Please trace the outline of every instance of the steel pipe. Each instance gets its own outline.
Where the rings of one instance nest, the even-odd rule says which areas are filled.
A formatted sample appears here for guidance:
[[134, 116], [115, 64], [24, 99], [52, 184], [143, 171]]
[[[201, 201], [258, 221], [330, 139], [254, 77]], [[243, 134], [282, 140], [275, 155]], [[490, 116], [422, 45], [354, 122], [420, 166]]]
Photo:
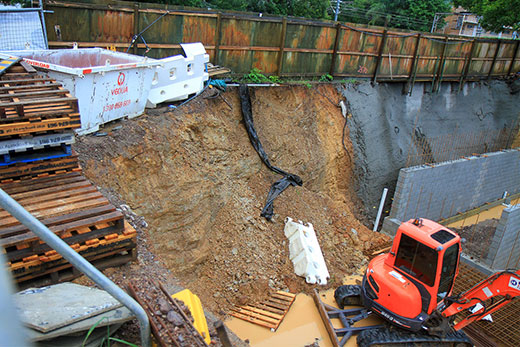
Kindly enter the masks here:
[[0, 188], [0, 206], [7, 211], [46, 243], [60, 254], [75, 267], [115, 298], [135, 314], [140, 324], [141, 342], [143, 347], [150, 347], [150, 325], [147, 314], [141, 306], [130, 296], [74, 250], [70, 246], [51, 231], [42, 223], [28, 212], [23, 207], [4, 191]]

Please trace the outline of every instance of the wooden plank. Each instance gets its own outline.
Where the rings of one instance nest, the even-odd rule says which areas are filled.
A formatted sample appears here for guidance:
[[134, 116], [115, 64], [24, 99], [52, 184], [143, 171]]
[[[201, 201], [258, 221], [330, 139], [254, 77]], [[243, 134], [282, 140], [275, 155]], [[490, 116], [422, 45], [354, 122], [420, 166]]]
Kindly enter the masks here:
[[[45, 213], [45, 210], [55, 209], [62, 206], [71, 205], [80, 202], [96, 199], [103, 197], [103, 196], [96, 188], [95, 192], [86, 194], [81, 194], [81, 191], [78, 195], [74, 194], [61, 198], [54, 199], [49, 201], [45, 201], [41, 203], [36, 199], [31, 199], [26, 202], [28, 203], [22, 203], [22, 206], [29, 212], [35, 215], [39, 216]], [[10, 213], [4, 210], [0, 210], [0, 218], [11, 217]]]
[[264, 310], [264, 311], [268, 311], [279, 315], [283, 314], [284, 310], [282, 309], [273, 308], [273, 307], [265, 305], [262, 303], [253, 303], [248, 305], [251, 306]]
[[267, 323], [253, 317], [236, 312], [231, 312], [231, 314], [229, 315], [236, 317], [254, 324], [258, 325], [271, 329], [275, 329], [276, 325], [271, 323]]
[[239, 307], [237, 307], [230, 309], [234, 312], [242, 314], [248, 316], [252, 318], [261, 320], [262, 321], [270, 323], [274, 326], [275, 328], [277, 324], [279, 320], [280, 319], [275, 319], [265, 315], [262, 313], [258, 313], [251, 310], [248, 310], [243, 306]]
[[[33, 214], [37, 219], [46, 218], [56, 217], [58, 216], [77, 212], [87, 208], [91, 208], [98, 207], [109, 204], [109, 202], [106, 198], [102, 197], [102, 198], [86, 200], [81, 202], [77, 202], [72, 205], [72, 204], [60, 206], [42, 211], [33, 212]], [[20, 223], [15, 217], [8, 217], [10, 218], [5, 218], [0, 221], [0, 227], [6, 227], [16, 225]]]
[[53, 185], [57, 187], [65, 185], [85, 182], [86, 183], [90, 183], [78, 172], [71, 172], [62, 174], [48, 177], [35, 178], [29, 180], [25, 180], [23, 184], [20, 184], [20, 182], [6, 183], [0, 184], [0, 188], [4, 190], [7, 193], [11, 195], [21, 194], [25, 192], [37, 191], [43, 189], [45, 189]]
[[32, 100], [28, 100], [17, 102], [4, 102], [0, 103], [0, 108], [6, 108], [10, 107], [19, 106], [38, 105], [39, 106], [54, 103], [58, 101], [61, 102], [77, 103], [77, 98], [73, 97], [59, 97], [53, 98], [49, 97], [45, 99]]
[[339, 341], [331, 321], [327, 313], [326, 309], [321, 301], [317, 292], [315, 288], [313, 291], [313, 298], [315, 303], [317, 307], [323, 322], [329, 335], [329, 337], [334, 347], [339, 347], [340, 345]]
[[520, 45], [520, 40], [517, 40], [513, 55], [510, 66], [509, 67], [507, 75], [511, 75], [513, 67], [514, 67], [516, 58], [517, 58], [518, 53]]
[[[111, 204], [107, 204], [102, 206], [91, 208], [68, 214], [47, 218], [40, 220], [41, 222], [49, 228], [56, 226], [65, 224], [76, 221], [81, 220], [94, 216], [101, 215], [116, 211], [115, 207]], [[30, 232], [24, 224], [19, 224], [6, 228], [0, 228], [0, 238], [3, 238], [27, 232]]]
[[[108, 223], [124, 219], [122, 213], [118, 211], [114, 211], [107, 214], [95, 216], [68, 223], [53, 226], [49, 228], [55, 234], [70, 232], [82, 227], [92, 227], [100, 223]], [[122, 224], [119, 231], [118, 225], [111, 225], [105, 224], [100, 226], [100, 228], [95, 230], [98, 232], [91, 231], [90, 233], [83, 233], [77, 236], [79, 237], [72, 236], [68, 238], [62, 238], [70, 244], [79, 243], [95, 237], [100, 237], [115, 232], [123, 232]], [[28, 232], [23, 234], [4, 238], [0, 240], [0, 243], [7, 248], [22, 243], [31, 243], [29, 242], [40, 240], [38, 236], [31, 232]], [[108, 230], [108, 232], [103, 233], [104, 230]]]
[[280, 36], [280, 40], [278, 56], [277, 69], [277, 74], [280, 76], [283, 71], [283, 61], [285, 45], [287, 26], [287, 19], [285, 16], [282, 20], [282, 27]]
[[382, 40], [380, 45], [377, 59], [373, 77], [372, 80], [373, 82], [377, 82], [377, 76], [379, 73], [380, 68], [382, 59], [382, 57], [387, 38], [387, 29], [385, 28], [383, 32]]
[[215, 48], [214, 57], [215, 65], [219, 65], [219, 61], [220, 45], [221, 41], [222, 21], [222, 16], [221, 12], [218, 12], [216, 19], [216, 23], [215, 42]]
[[0, 167], [0, 180], [16, 178], [27, 176], [32, 176], [38, 174], [47, 173], [60, 170], [79, 168], [78, 160], [76, 155], [73, 155], [61, 158], [45, 160], [28, 163], [23, 163], [26, 165], [13, 165]]
[[499, 39], [497, 42], [497, 46], [493, 58], [489, 71], [487, 75], [487, 79], [489, 80], [493, 71], [494, 67], [496, 63], [500, 48], [502, 40]]
[[[60, 87], [62, 86], [62, 84], [57, 82], [41, 83], [36, 83], [41, 81], [44, 79], [42, 79], [35, 80], [35, 82], [35, 84], [24, 84], [18, 85], [15, 83], [10, 83], [14, 81], [1, 81], [2, 83], [8, 85], [6, 86], [0, 87], [0, 92], [10, 91], [23, 90], [30, 90], [47, 89], [51, 88]], [[55, 81], [50, 79], [49, 79], [45, 79], [45, 81]], [[26, 82], [26, 80], [23, 81]]]
[[[269, 328], [273, 331], [277, 329], [280, 324], [287, 313], [294, 300], [295, 295], [291, 293], [281, 292], [271, 293], [268, 299], [259, 303], [245, 305], [238, 307], [231, 308], [231, 315], [255, 324]], [[279, 307], [282, 306], [281, 310], [278, 308], [273, 309], [270, 305], [274, 305]], [[284, 300], [285, 305], [279, 305], [278, 302]]]
[[38, 96], [49, 95], [54, 95], [58, 96], [61, 95], [65, 95], [69, 93], [67, 90], [42, 90], [38, 91], [22, 92], [15, 92], [15, 89], [10, 91], [15, 93], [13, 94], [0, 94], [0, 100], [5, 99], [12, 98], [10, 97], [26, 98], [28, 99], [23, 99], [28, 101], [30, 101], [29, 100], [38, 98]]
[[79, 118], [63, 117], [58, 119], [46, 119], [36, 123], [28, 122], [23, 122], [7, 124], [0, 124], [0, 136], [17, 135], [28, 134], [38, 132], [43, 132], [51, 130], [61, 130], [79, 128], [81, 125]]
[[278, 320], [283, 318], [283, 314], [277, 314], [267, 310], [264, 310], [257, 308], [253, 306], [246, 305], [241, 307], [249, 311], [264, 315], [265, 316], [273, 318], [277, 320]]
[[341, 25], [340, 23], [336, 23], [336, 27], [335, 38], [332, 56], [331, 61], [331, 65], [329, 70], [329, 74], [334, 77], [335, 71], [335, 67], [337, 59], [337, 55], [339, 44], [339, 39], [341, 31]]
[[[41, 205], [48, 202], [57, 201], [63, 199], [72, 198], [78, 196], [89, 196], [93, 194], [97, 196], [102, 196], [95, 187], [90, 184], [83, 184], [77, 187], [61, 191], [50, 192], [39, 196], [28, 196], [20, 199], [16, 199], [18, 203], [22, 204], [24, 206], [37, 205]], [[0, 209], [0, 219], [4, 216]]]

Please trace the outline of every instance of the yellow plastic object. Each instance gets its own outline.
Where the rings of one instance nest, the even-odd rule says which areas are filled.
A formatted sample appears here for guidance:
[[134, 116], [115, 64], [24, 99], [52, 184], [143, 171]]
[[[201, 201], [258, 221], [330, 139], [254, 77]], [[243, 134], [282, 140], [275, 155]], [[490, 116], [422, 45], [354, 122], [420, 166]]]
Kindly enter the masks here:
[[204, 339], [207, 344], [209, 345], [211, 341], [206, 319], [203, 310], [201, 303], [199, 298], [188, 289], [185, 289], [173, 295], [171, 297], [182, 301], [189, 309], [194, 319], [194, 323], [193, 324], [196, 329], [201, 335]]

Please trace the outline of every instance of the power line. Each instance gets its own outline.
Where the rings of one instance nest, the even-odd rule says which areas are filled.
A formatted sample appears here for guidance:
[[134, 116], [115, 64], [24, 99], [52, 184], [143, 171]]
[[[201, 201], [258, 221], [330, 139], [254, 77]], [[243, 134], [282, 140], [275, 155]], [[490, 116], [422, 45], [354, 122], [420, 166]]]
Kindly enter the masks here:
[[431, 21], [415, 18], [411, 18], [404, 15], [389, 12], [387, 13], [375, 10], [368, 10], [352, 6], [348, 4], [342, 3], [340, 5], [340, 14], [352, 17], [361, 19], [372, 20], [374, 15], [378, 15], [386, 19], [388, 14], [390, 17], [390, 22], [411, 26], [412, 25], [425, 25], [430, 26], [433, 22], [433, 18]]

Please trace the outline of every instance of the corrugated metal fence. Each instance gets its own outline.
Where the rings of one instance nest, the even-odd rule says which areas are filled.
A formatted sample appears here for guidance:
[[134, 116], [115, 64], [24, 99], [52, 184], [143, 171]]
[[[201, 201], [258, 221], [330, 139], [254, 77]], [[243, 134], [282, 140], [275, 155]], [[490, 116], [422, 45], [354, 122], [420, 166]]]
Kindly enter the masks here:
[[[116, 1], [85, 0], [81, 2], [45, 1], [44, 8], [55, 12], [45, 15], [50, 47], [71, 47], [73, 42], [78, 42], [80, 47], [95, 46], [112, 46], [125, 51], [134, 36], [168, 10], [168, 14], [151, 26], [143, 35], [151, 50], [148, 55], [154, 57], [164, 57], [179, 53], [179, 43], [201, 41], [205, 46], [213, 63], [231, 68], [234, 73], [245, 73], [256, 67], [268, 74], [284, 76], [318, 76], [329, 74], [336, 77], [365, 78], [382, 81], [431, 81], [434, 86], [443, 81], [463, 81], [505, 76], [520, 71], [519, 40], [477, 39], [418, 33], [412, 33], [360, 27], [338, 23], [309, 21], [292, 18], [267, 18], [244, 14], [209, 11], [189, 11], [162, 5]], [[144, 54], [145, 44], [140, 40], [137, 48], [130, 51], [137, 54]]]

